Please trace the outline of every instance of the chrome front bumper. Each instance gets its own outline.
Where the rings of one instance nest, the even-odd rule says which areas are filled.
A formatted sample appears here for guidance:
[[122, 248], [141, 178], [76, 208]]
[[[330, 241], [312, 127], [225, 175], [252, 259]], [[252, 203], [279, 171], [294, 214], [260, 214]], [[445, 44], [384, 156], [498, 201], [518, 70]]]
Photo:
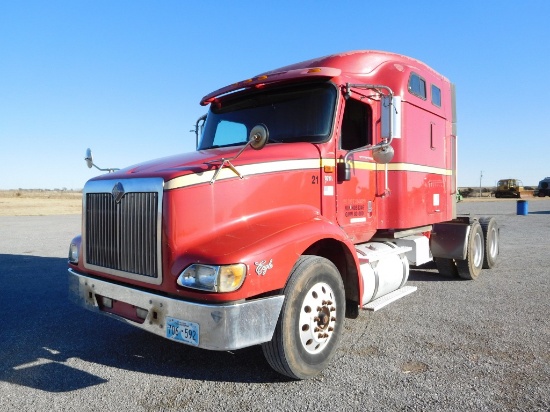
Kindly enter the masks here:
[[[269, 341], [272, 337], [284, 299], [283, 295], [230, 304], [199, 304], [166, 297], [93, 278], [80, 274], [70, 268], [68, 271], [70, 299], [75, 303], [89, 310], [107, 315], [163, 337], [167, 338], [166, 325], [166, 318], [170, 317], [198, 324], [200, 337], [198, 347], [211, 350], [232, 350], [242, 348]], [[102, 296], [147, 310], [147, 316], [142, 324], [101, 310], [96, 295]]]

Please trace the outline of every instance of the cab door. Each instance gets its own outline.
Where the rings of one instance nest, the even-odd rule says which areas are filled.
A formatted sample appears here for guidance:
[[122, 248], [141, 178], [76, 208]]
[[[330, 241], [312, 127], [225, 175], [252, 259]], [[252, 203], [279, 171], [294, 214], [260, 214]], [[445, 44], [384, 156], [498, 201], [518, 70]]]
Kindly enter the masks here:
[[[370, 150], [354, 152], [349, 158], [351, 170], [351, 180], [345, 181], [339, 178], [336, 187], [336, 210], [338, 224], [350, 237], [355, 244], [367, 241], [372, 237], [376, 230], [376, 205], [375, 201], [376, 187], [376, 166]], [[371, 106], [358, 99], [350, 98], [345, 101], [344, 111], [342, 116], [336, 161], [342, 163], [345, 155], [351, 150], [373, 144], [373, 125], [372, 120], [373, 116]]]

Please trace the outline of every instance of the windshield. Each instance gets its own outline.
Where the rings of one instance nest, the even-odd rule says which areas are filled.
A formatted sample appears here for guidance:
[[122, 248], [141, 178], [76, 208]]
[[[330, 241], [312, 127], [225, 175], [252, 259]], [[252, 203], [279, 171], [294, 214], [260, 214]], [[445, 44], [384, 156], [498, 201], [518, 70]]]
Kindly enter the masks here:
[[250, 129], [259, 124], [264, 124], [269, 132], [269, 142], [307, 142], [318, 143], [327, 140], [330, 134], [332, 124], [337, 91], [335, 87], [327, 83], [271, 90], [222, 99], [220, 104], [213, 103], [208, 114], [204, 130], [198, 150], [227, 146], [245, 144], [248, 140]]

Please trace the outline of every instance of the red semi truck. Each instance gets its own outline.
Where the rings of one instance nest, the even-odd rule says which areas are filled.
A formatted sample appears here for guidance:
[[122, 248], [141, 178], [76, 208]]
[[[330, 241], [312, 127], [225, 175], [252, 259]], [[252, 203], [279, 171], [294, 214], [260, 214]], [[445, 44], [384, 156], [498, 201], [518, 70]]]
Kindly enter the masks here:
[[345, 318], [357, 318], [360, 309], [375, 310], [417, 289], [406, 285], [410, 265], [419, 266], [434, 261], [440, 272], [474, 280], [483, 268], [493, 268], [498, 255], [499, 229], [494, 217], [459, 217], [456, 211], [456, 112], [454, 87], [449, 80], [418, 60], [392, 53], [376, 51], [352, 51], [297, 63], [224, 87], [205, 96], [200, 102], [210, 110], [196, 122], [197, 150], [106, 173], [87, 182], [83, 191], [82, 234], [72, 240], [69, 252], [69, 286], [72, 299], [86, 308], [112, 317], [177, 342], [211, 350], [232, 350], [260, 344], [268, 363], [278, 372], [298, 380], [315, 376], [328, 365], [339, 343]]

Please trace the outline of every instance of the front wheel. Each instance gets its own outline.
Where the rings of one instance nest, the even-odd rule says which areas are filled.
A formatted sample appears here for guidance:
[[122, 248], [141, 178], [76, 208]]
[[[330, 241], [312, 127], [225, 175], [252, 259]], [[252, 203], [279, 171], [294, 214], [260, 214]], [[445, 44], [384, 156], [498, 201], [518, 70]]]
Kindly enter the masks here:
[[295, 265], [292, 271], [288, 282], [283, 291], [285, 299], [278, 322], [272, 340], [261, 345], [265, 358], [273, 369], [282, 374], [295, 379], [307, 379], [316, 375], [327, 366], [334, 355], [338, 346], [344, 322], [345, 310], [345, 294], [342, 279], [338, 270], [329, 260], [316, 256], [302, 256]]

